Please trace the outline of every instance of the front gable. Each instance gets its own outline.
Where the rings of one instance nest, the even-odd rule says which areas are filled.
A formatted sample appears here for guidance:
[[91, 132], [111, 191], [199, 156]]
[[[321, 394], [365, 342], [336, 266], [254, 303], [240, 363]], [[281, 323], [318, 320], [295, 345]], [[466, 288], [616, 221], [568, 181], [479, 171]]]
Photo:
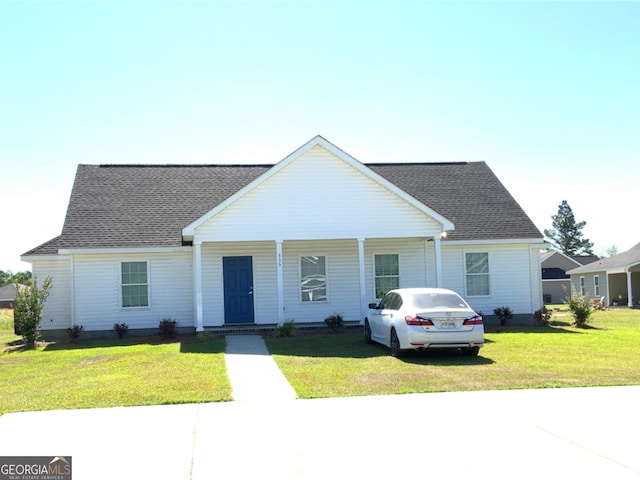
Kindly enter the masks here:
[[439, 237], [443, 230], [453, 230], [453, 223], [415, 199], [321, 137], [315, 137], [264, 174], [183, 230], [184, 238], [199, 241], [246, 241], [284, 239], [306, 240], [311, 239], [417, 237]]
[[561, 252], [552, 252], [551, 254], [542, 259], [542, 269], [549, 269], [553, 268], [562, 270], [563, 272], [579, 267], [580, 263], [573, 259], [565, 255]]

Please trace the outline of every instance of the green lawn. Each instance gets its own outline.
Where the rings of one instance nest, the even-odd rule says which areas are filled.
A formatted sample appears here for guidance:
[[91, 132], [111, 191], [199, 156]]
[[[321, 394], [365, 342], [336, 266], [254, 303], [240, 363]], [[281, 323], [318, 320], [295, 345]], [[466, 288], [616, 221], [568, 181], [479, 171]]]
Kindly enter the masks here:
[[478, 357], [464, 357], [456, 353], [435, 352], [411, 353], [400, 359], [391, 358], [386, 347], [364, 344], [360, 334], [311, 336], [303, 338], [267, 338], [267, 344], [276, 361], [299, 395], [304, 398], [442, 391], [640, 384], [640, 310], [617, 309], [594, 313], [590, 329], [577, 329], [570, 326], [571, 318], [565, 311], [554, 314], [552, 327], [500, 327], [498, 332], [486, 334], [486, 344]]
[[20, 339], [13, 334], [13, 315], [12, 310], [0, 309], [0, 348], [8, 343], [18, 339]]
[[[30, 350], [6, 348], [0, 355], [0, 413], [20, 411], [201, 402], [229, 400], [231, 388], [226, 374], [223, 339], [197, 339], [193, 336], [180, 336], [176, 341], [162, 342], [157, 339], [130, 338], [123, 341], [82, 341], [76, 344], [61, 343]], [[5, 311], [0, 316], [0, 340], [4, 345], [17, 339], [12, 333], [12, 320]]]
[[[408, 354], [400, 359], [392, 358], [384, 346], [364, 344], [361, 334], [315, 335], [286, 338], [266, 338], [267, 345], [285, 375], [302, 398], [441, 391], [640, 384], [640, 310], [618, 309], [595, 313], [589, 330], [570, 327], [571, 317], [565, 312], [554, 313], [552, 327], [524, 327], [508, 326], [486, 334], [487, 343], [478, 357], [465, 357], [455, 353], [433, 352]], [[9, 311], [0, 311], [0, 413], [20, 411], [179, 403], [230, 400], [230, 388], [225, 369], [223, 339], [197, 339], [193, 336], [182, 336], [172, 342], [161, 342], [157, 339], [130, 338], [123, 341], [82, 341], [78, 344], [58, 343], [27, 350], [13, 346], [19, 338], [13, 335], [13, 322]]]

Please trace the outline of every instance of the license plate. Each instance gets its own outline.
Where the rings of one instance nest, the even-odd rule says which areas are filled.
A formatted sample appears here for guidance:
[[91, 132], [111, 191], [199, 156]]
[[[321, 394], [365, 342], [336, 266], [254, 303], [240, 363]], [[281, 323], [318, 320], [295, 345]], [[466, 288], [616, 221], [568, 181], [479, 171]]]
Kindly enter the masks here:
[[456, 322], [454, 321], [441, 321], [440, 323], [440, 327], [443, 329], [454, 329], [456, 326]]

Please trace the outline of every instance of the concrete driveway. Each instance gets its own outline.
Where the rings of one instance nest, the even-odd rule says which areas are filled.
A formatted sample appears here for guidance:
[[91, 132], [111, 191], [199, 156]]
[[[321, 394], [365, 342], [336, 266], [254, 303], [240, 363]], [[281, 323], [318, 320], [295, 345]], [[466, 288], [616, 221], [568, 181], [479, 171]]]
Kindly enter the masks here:
[[123, 479], [302, 479], [423, 478], [452, 479], [640, 479], [640, 454], [636, 434], [640, 429], [640, 420], [636, 410], [640, 404], [640, 387], [609, 387], [603, 388], [494, 391], [380, 396], [314, 400], [240, 401], [226, 403], [17, 413], [0, 416], [0, 455], [72, 456], [74, 480]]

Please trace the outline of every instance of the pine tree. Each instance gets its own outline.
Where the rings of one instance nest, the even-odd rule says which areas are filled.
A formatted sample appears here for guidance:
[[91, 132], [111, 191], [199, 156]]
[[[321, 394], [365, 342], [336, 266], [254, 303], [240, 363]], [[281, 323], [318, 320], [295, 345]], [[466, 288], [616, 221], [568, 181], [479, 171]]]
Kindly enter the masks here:
[[584, 254], [589, 255], [593, 255], [593, 243], [583, 237], [582, 230], [586, 224], [586, 221], [576, 222], [573, 212], [567, 201], [564, 199], [558, 209], [558, 213], [552, 216], [552, 224], [553, 228], [544, 230], [544, 234], [555, 243], [553, 244], [566, 255], [579, 255]]

